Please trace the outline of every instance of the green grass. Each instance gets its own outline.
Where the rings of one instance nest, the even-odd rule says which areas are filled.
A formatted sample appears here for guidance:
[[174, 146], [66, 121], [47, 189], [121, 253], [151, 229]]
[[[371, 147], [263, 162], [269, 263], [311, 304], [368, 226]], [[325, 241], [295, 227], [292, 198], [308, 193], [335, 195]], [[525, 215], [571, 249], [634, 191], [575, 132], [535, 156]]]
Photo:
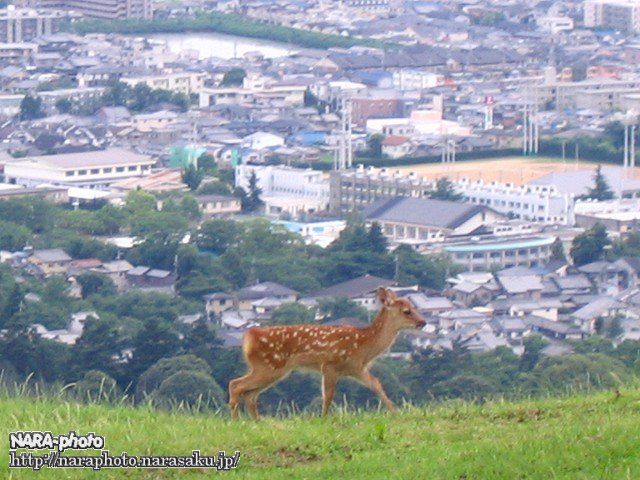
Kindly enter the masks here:
[[[257, 423], [246, 419], [233, 423], [225, 416], [161, 412], [148, 409], [75, 404], [61, 401], [0, 397], [0, 416], [3, 420], [2, 445], [5, 450], [0, 453], [0, 471], [8, 472], [8, 432], [15, 430], [42, 430], [63, 433], [74, 430], [80, 433], [95, 432], [106, 437], [106, 448], [116, 455], [124, 451], [133, 455], [189, 455], [194, 448], [210, 455], [222, 448], [228, 452], [241, 451], [240, 465], [236, 471], [221, 474], [235, 478], [268, 479], [370, 479], [635, 479], [640, 478], [640, 390], [623, 390], [620, 397], [611, 392], [513, 403], [497, 402], [481, 406], [461, 403], [425, 408], [406, 407], [395, 416], [380, 412], [349, 413], [339, 410], [326, 419], [306, 415], [287, 418], [266, 418]], [[37, 478], [199, 478], [208, 475], [203, 471], [175, 470], [104, 470], [98, 473], [87, 470], [43, 470], [37, 474]], [[36, 474], [25, 470], [10, 470], [7, 479], [35, 478]]]

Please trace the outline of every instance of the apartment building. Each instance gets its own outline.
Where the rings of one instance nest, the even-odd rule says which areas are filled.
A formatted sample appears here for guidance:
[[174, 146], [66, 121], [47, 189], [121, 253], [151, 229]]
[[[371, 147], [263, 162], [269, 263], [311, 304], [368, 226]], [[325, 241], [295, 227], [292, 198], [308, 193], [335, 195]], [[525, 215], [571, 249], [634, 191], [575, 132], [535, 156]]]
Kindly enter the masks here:
[[131, 77], [123, 76], [120, 80], [132, 87], [134, 87], [139, 84], [145, 84], [152, 89], [161, 89], [188, 95], [199, 92], [203, 89], [205, 80], [208, 78], [208, 74], [201, 72], [171, 72], [169, 73], [162, 73], [140, 76]]
[[584, 4], [584, 23], [586, 27], [609, 27], [618, 30], [625, 30], [631, 32], [640, 32], [640, 1], [636, 0], [587, 0]]
[[72, 10], [87, 17], [110, 20], [131, 18], [140, 19], [149, 19], [153, 18], [153, 0], [36, 0], [37, 5], [41, 7], [56, 8], [67, 10]]
[[29, 42], [38, 37], [45, 35], [50, 35], [59, 31], [63, 22], [68, 19], [74, 16], [68, 12], [57, 10], [26, 8], [19, 8], [9, 5], [8, 7], [0, 10], [0, 43], [18, 43]]
[[490, 207], [497, 211], [520, 219], [548, 223], [557, 223], [565, 225], [572, 225], [575, 221], [573, 211], [575, 202], [574, 195], [560, 193], [554, 185], [524, 185], [520, 186], [509, 183], [494, 182], [486, 183], [479, 181], [471, 182], [467, 180], [454, 182], [456, 190], [465, 196], [466, 200], [471, 203]]

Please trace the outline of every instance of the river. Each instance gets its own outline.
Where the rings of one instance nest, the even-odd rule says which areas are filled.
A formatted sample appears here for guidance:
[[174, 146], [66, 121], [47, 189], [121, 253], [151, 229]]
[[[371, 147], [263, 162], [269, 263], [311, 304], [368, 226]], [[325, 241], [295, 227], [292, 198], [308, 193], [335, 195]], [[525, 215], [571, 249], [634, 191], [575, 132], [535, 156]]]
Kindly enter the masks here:
[[187, 34], [156, 34], [150, 35], [146, 38], [166, 41], [170, 51], [177, 53], [192, 50], [197, 51], [200, 59], [204, 59], [214, 57], [228, 59], [236, 57], [241, 57], [248, 52], [261, 52], [265, 58], [272, 58], [284, 56], [293, 51], [299, 50], [299, 48], [282, 43], [259, 39], [250, 38], [214, 33], [189, 33]]

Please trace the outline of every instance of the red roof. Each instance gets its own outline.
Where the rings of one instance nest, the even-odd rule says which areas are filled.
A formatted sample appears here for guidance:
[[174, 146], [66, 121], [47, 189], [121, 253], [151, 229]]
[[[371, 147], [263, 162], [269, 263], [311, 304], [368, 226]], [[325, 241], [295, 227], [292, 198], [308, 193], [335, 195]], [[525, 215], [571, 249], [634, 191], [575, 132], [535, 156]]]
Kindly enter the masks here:
[[396, 135], [392, 135], [383, 139], [382, 144], [384, 146], [398, 146], [408, 142], [410, 140], [409, 137]]

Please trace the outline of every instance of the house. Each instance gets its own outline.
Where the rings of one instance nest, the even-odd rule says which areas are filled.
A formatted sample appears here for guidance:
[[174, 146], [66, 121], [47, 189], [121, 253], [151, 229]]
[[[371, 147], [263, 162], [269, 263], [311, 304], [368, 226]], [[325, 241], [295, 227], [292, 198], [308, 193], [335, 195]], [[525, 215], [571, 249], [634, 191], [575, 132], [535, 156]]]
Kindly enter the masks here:
[[199, 195], [195, 197], [203, 214], [204, 215], [210, 217], [224, 217], [233, 215], [241, 212], [241, 203], [239, 199], [233, 196], [221, 195]]
[[78, 338], [82, 335], [85, 324], [89, 319], [99, 320], [100, 318], [98, 314], [94, 311], [84, 311], [71, 314], [71, 315], [65, 329], [49, 330], [41, 324], [33, 324], [31, 328], [33, 332], [41, 337], [41, 338], [71, 345], [75, 344]]
[[479, 330], [461, 341], [461, 345], [471, 352], [488, 352], [494, 350], [499, 347], [510, 347], [510, 346], [506, 339], [496, 335], [492, 330]]
[[284, 138], [267, 132], [256, 132], [243, 138], [241, 144], [243, 148], [249, 148], [255, 150], [260, 150], [273, 147], [279, 147], [285, 144]]
[[640, 258], [636, 257], [623, 257], [614, 262], [614, 266], [621, 268], [625, 272], [624, 275], [623, 284], [624, 288], [632, 288], [640, 286]]
[[604, 261], [597, 261], [583, 265], [577, 268], [579, 272], [587, 276], [596, 288], [599, 293], [617, 293], [624, 282], [626, 270], [622, 265]]
[[480, 284], [465, 280], [456, 284], [448, 290], [448, 294], [453, 297], [454, 301], [458, 302], [467, 307], [471, 307], [479, 305], [484, 305], [492, 299], [494, 292], [487, 284]]
[[500, 318], [493, 319], [493, 327], [498, 336], [505, 338], [510, 342], [514, 342], [521, 343], [525, 337], [529, 335], [531, 331], [531, 327], [524, 322], [521, 318], [505, 317]]
[[232, 309], [234, 306], [233, 296], [227, 293], [223, 292], [215, 292], [215, 293], [206, 295], [204, 296], [205, 304], [205, 310], [209, 319], [213, 316], [218, 316], [224, 311]]
[[571, 314], [571, 318], [582, 327], [583, 332], [594, 333], [596, 330], [596, 326], [598, 319], [605, 318], [610, 318], [622, 313], [629, 307], [612, 296], [601, 296], [591, 302], [575, 311]]
[[146, 266], [137, 266], [126, 272], [125, 277], [129, 287], [145, 290], [150, 290], [166, 292], [173, 292], [175, 288], [176, 274], [170, 271], [158, 269], [153, 269]]
[[391, 135], [384, 138], [381, 143], [382, 154], [390, 158], [395, 159], [408, 156], [414, 149], [410, 138], [408, 137], [397, 135]]
[[28, 258], [28, 263], [36, 268], [42, 275], [47, 276], [66, 273], [67, 269], [71, 263], [72, 259], [65, 251], [59, 248], [54, 249], [36, 250]]
[[572, 274], [570, 275], [561, 276], [555, 275], [551, 276], [550, 279], [556, 286], [559, 292], [563, 294], [573, 295], [574, 294], [587, 294], [592, 292], [593, 286], [587, 276], [583, 274]]
[[126, 274], [134, 268], [127, 260], [114, 260], [116, 261], [106, 262], [99, 266], [92, 269], [92, 271], [108, 276], [116, 286], [119, 292], [125, 290], [128, 285], [127, 282]]
[[289, 303], [294, 302], [298, 299], [299, 293], [283, 285], [273, 282], [264, 282], [243, 288], [234, 293], [235, 307], [241, 311], [254, 311], [254, 302], [259, 300], [270, 299], [278, 300], [281, 303]]
[[532, 328], [531, 330], [551, 339], [558, 339], [563, 340], [567, 339], [580, 340], [584, 338], [585, 334], [579, 327], [571, 323], [549, 320], [544, 318], [531, 315], [522, 318], [523, 322]]
[[440, 296], [434, 297], [429, 297], [423, 293], [413, 293], [406, 296], [406, 298], [411, 302], [421, 315], [426, 316], [434, 316], [454, 309], [454, 305], [448, 298]]
[[303, 303], [314, 304], [323, 299], [340, 298], [348, 298], [370, 311], [376, 311], [379, 307], [376, 291], [379, 287], [392, 287], [398, 284], [394, 281], [367, 274], [360, 277], [342, 282], [320, 290], [310, 294], [307, 298], [303, 299]]
[[524, 267], [514, 267], [498, 272], [497, 277], [498, 283], [506, 294], [511, 297], [526, 298], [534, 300], [540, 300], [544, 286], [541, 276], [529, 269]]

